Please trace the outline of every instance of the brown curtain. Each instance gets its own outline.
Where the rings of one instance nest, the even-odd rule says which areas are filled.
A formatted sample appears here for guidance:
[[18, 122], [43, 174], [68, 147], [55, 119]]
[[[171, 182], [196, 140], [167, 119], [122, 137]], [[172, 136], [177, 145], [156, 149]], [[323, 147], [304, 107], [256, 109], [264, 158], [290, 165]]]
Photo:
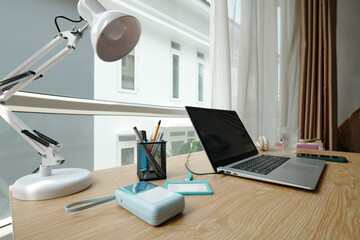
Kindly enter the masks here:
[[337, 88], [336, 55], [336, 0], [302, 0], [301, 9], [301, 46], [300, 50], [301, 64], [298, 120], [299, 126], [299, 137], [305, 139], [317, 138], [322, 140], [324, 144], [324, 148], [328, 150], [336, 150], [337, 116]]

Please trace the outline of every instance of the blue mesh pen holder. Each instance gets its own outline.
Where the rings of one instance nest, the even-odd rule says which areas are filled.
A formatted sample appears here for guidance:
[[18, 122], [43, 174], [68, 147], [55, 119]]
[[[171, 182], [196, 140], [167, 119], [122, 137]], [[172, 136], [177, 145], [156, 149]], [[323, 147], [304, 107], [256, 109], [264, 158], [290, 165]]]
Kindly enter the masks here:
[[140, 181], [166, 179], [166, 141], [162, 141], [158, 142], [137, 142], [137, 174]]

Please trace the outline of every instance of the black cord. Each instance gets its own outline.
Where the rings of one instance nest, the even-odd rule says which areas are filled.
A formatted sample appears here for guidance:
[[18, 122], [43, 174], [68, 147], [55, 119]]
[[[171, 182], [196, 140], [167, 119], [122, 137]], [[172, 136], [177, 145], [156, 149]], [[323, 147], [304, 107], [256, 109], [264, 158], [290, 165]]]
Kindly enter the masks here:
[[188, 154], [186, 163], [184, 164], [188, 171], [193, 174], [198, 175], [204, 175], [217, 174], [216, 172], [202, 173], [198, 173], [191, 171], [187, 165], [189, 161], [189, 158], [192, 152], [188, 152], [190, 153]]
[[37, 167], [36, 169], [32, 171], [32, 175], [33, 174], [38, 172], [40, 167]]
[[58, 18], [62, 18], [72, 22], [75, 22], [76, 23], [84, 21], [84, 20], [80, 15], [80, 20], [75, 20], [68, 18], [64, 16], [56, 16], [54, 19], [55, 25], [59, 33], [62, 31], [60, 29], [57, 22]]

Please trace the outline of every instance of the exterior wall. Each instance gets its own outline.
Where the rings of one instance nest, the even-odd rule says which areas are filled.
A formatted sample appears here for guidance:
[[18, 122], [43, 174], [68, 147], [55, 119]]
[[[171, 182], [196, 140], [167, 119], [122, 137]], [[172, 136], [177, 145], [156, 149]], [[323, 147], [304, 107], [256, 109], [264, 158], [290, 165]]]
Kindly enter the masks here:
[[[94, 95], [96, 99], [144, 104], [183, 107], [185, 105], [210, 105], [210, 85], [208, 71], [207, 71], [209, 59], [208, 42], [208, 31], [209, 23], [207, 20], [209, 16], [206, 17], [193, 10], [198, 8], [195, 4], [191, 5], [185, 1], [168, 1], [164, 0], [148, 1], [102, 1], [102, 3], [112, 9], [116, 9], [131, 13], [139, 19], [142, 24], [142, 34], [138, 44], [135, 50], [135, 75], [136, 89], [133, 93], [117, 91], [117, 87], [121, 80], [118, 69], [121, 68], [121, 61], [114, 63], [106, 63], [95, 57], [95, 84]], [[171, 100], [171, 41], [175, 41], [181, 45], [180, 58], [180, 96], [179, 100]], [[200, 104], [197, 100], [197, 51], [204, 53], [205, 57], [204, 102]], [[149, 20], [147, 13], [143, 10], [148, 10], [156, 15]], [[178, 25], [182, 20], [187, 20]]]
[[[118, 101], [128, 103], [177, 107], [182, 107], [186, 105], [210, 107], [210, 86], [208, 70], [209, 56], [209, 6], [200, 1], [184, 1], [174, 0], [130, 1], [100, 0], [107, 9], [115, 9], [126, 12], [138, 18], [142, 25], [142, 33], [138, 44], [135, 49], [135, 91], [119, 91], [121, 76], [121, 60], [114, 63], [105, 63], [95, 56], [95, 65], [94, 98], [100, 100]], [[131, 143], [119, 143], [118, 139], [119, 135], [126, 136], [133, 134], [132, 129], [136, 125], [139, 130], [144, 129], [150, 136], [159, 119], [146, 117], [134, 117], [96, 116], [94, 122], [94, 144], [95, 170], [112, 167], [119, 165], [119, 158], [121, 147], [129, 147]], [[162, 120], [162, 124], [160, 130], [164, 132], [164, 140], [168, 141], [167, 148], [171, 150], [181, 141], [196, 138], [187, 136], [179, 137], [172, 137], [170, 131], [194, 131], [190, 119], [173, 119], [167, 118]], [[181, 45], [180, 58], [180, 98], [175, 100], [171, 98], [172, 71], [171, 58], [171, 40]], [[204, 102], [198, 103], [198, 62], [197, 55], [198, 51], [205, 55], [204, 63], [205, 67], [204, 86]]]

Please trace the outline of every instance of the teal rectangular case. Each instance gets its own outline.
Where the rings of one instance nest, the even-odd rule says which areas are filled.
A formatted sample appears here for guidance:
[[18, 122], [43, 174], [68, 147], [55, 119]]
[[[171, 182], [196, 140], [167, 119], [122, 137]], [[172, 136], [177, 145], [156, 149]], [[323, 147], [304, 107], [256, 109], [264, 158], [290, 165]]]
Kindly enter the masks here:
[[155, 226], [159, 225], [169, 219], [181, 213], [184, 209], [185, 205], [185, 201], [183, 195], [175, 192], [172, 192], [166, 189], [145, 181], [140, 182], [123, 187], [116, 190], [115, 195], [117, 204], [124, 208], [149, 224]]
[[183, 195], [208, 195], [213, 194], [213, 192], [210, 186], [207, 181], [203, 180], [196, 180], [194, 181], [165, 181], [165, 189], [167, 189], [171, 191], [177, 192]]

